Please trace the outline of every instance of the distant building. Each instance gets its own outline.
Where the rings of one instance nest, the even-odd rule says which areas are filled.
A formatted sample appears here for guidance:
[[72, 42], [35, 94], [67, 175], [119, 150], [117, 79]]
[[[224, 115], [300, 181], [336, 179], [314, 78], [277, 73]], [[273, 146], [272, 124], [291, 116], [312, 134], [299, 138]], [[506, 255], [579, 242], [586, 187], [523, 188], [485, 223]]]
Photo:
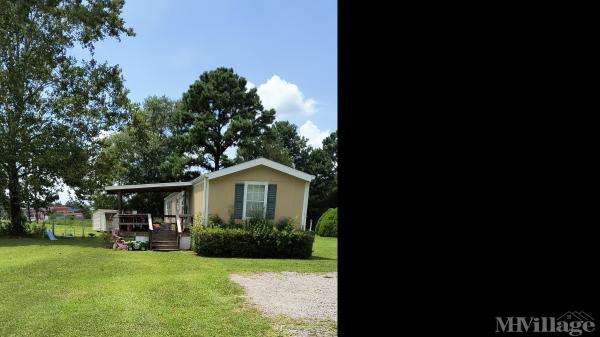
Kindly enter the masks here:
[[65, 206], [51, 206], [53, 207], [48, 207], [48, 216], [50, 216], [56, 218], [61, 218], [63, 217], [75, 219], [84, 219], [84, 215], [82, 214], [81, 210], [78, 209]]
[[24, 217], [25, 216], [28, 220], [29, 221], [42, 221], [47, 220], [47, 211], [45, 208], [41, 208], [36, 210], [33, 208], [28, 208], [30, 209], [25, 208], [21, 208], [21, 211]]

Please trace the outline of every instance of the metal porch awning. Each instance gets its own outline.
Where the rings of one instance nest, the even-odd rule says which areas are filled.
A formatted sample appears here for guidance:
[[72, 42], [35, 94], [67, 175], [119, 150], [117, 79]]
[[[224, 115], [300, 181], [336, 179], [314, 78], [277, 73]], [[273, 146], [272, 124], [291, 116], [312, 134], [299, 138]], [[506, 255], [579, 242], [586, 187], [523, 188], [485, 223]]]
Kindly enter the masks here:
[[176, 182], [164, 183], [144, 184], [132, 185], [110, 186], [106, 186], [105, 190], [107, 194], [118, 194], [118, 213], [123, 215], [122, 204], [122, 198], [123, 194], [130, 193], [158, 192], [179, 192], [184, 191], [188, 188], [193, 186], [193, 184], [190, 180], [189, 182]]

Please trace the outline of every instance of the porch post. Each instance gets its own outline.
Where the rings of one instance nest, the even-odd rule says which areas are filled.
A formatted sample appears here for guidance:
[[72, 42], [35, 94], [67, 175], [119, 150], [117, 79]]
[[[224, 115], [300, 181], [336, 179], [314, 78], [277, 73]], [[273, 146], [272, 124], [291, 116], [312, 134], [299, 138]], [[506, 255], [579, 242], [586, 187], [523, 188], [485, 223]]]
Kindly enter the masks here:
[[189, 194], [187, 189], [186, 189], [182, 192], [184, 192], [184, 214], [189, 214], [190, 207], [189, 202]]
[[122, 192], [120, 189], [118, 192], [118, 214], [122, 214]]

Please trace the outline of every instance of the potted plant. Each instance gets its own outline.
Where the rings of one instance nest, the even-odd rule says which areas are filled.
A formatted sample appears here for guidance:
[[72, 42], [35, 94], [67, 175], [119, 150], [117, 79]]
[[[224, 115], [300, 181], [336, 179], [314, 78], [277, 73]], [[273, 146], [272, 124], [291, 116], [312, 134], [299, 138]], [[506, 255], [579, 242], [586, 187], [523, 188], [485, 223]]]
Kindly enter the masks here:
[[141, 250], [143, 251], [147, 250], [148, 246], [148, 243], [144, 241], [136, 241], [132, 240], [127, 242], [128, 248], [128, 250], [133, 251]]

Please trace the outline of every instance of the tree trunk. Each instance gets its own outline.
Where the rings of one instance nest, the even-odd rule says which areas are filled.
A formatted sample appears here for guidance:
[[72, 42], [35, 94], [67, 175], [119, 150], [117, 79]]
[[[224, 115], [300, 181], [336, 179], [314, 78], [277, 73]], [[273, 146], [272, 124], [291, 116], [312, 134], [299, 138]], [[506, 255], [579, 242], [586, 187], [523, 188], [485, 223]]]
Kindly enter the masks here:
[[218, 171], [220, 168], [220, 154], [214, 154], [214, 171]]
[[26, 203], [26, 207], [27, 221], [29, 223], [31, 223], [30, 205], [29, 203], [28, 203]]
[[15, 235], [20, 235], [24, 234], [24, 229], [22, 221], [20, 193], [17, 165], [14, 161], [9, 164], [9, 210], [11, 221], [11, 226], [10, 232]]

